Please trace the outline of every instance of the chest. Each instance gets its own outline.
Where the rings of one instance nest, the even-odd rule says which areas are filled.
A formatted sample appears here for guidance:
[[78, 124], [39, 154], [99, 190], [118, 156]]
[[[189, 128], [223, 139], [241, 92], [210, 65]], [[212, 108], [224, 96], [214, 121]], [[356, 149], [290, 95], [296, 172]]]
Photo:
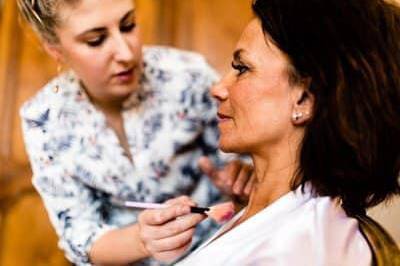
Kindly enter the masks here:
[[[202, 137], [202, 130], [201, 121], [183, 120], [179, 115], [179, 108], [163, 108], [147, 111], [134, 110], [123, 113], [120, 120], [116, 120], [112, 127], [104, 116], [97, 113], [83, 113], [75, 123], [69, 123], [68, 129], [58, 130], [61, 134], [56, 134], [53, 142], [62, 142], [62, 135], [71, 135], [71, 145], [61, 151], [62, 162], [69, 161], [70, 166], [68, 170], [88, 185], [109, 194], [118, 195], [122, 198], [127, 198], [137, 200], [159, 201], [165, 198], [169, 198], [178, 193], [190, 193], [200, 176], [196, 162], [202, 154], [201, 145], [197, 140]], [[126, 154], [130, 154], [131, 158]]]

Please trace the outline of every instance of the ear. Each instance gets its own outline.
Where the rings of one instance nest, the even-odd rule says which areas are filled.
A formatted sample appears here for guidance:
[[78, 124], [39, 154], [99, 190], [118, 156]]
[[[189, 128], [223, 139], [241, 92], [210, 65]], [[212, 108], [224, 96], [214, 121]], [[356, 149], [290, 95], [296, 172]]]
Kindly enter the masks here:
[[292, 123], [296, 126], [301, 126], [305, 124], [311, 120], [313, 114], [313, 110], [315, 99], [314, 95], [308, 90], [310, 81], [306, 81], [300, 85], [293, 88], [292, 96], [293, 102], [292, 119]]
[[61, 46], [58, 44], [48, 43], [50, 42], [45, 41], [43, 44], [45, 51], [54, 59], [58, 62], [60, 63], [64, 63], [64, 57]]

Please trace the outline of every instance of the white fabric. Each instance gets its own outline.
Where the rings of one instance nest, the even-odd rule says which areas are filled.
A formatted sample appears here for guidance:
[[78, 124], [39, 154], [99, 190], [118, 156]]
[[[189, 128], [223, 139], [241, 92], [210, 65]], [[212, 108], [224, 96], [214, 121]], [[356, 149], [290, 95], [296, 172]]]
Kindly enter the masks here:
[[305, 266], [355, 266], [364, 266], [371, 265], [371, 253], [367, 243], [358, 228], [358, 221], [348, 217], [337, 202], [328, 197], [313, 197], [307, 186], [303, 195], [300, 188], [294, 192], [290, 192], [246, 221], [231, 230], [227, 231], [243, 214], [245, 210], [239, 213], [196, 251], [179, 264], [179, 266], [214, 265], [250, 265], [254, 266], [263, 265], [284, 266], [288, 265]]

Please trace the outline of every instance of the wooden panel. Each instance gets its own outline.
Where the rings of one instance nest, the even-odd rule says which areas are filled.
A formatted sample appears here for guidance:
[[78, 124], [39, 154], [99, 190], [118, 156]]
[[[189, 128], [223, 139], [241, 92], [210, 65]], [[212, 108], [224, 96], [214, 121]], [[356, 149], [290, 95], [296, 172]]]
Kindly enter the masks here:
[[375, 207], [368, 211], [368, 214], [373, 218], [377, 220], [393, 237], [400, 247], [400, 198], [398, 197], [395, 199], [393, 199], [387, 203], [383, 203]]
[[1, 125], [0, 130], [0, 158], [7, 159], [10, 157], [11, 151], [11, 145], [10, 141], [12, 133], [11, 131], [15, 99], [15, 86], [17, 78], [15, 69], [18, 69], [19, 59], [19, 42], [13, 43], [18, 40], [20, 32], [17, 26], [17, 20], [15, 16], [16, 8], [14, 1], [7, 1], [4, 6], [1, 24], [1, 34], [2, 36], [0, 46], [1, 50], [0, 51], [0, 121]]
[[32, 187], [30, 180], [31, 176], [23, 146], [18, 115], [18, 110], [21, 103], [34, 94], [54, 73], [54, 63], [45, 54], [41, 48], [35, 36], [27, 25], [19, 20], [17, 13], [16, 1], [5, 1], [1, 19], [0, 58], [0, 200], [0, 265], [6, 266], [17, 265], [49, 265], [60, 266], [69, 265], [56, 244], [56, 237], [41, 202]]
[[229, 0], [201, 0], [203, 1], [189, 0], [182, 1], [176, 0], [169, 0], [174, 1], [175, 5], [173, 12], [174, 22], [173, 21], [174, 29], [171, 44], [175, 46], [200, 52], [205, 55], [210, 62], [218, 71], [223, 72], [230, 66], [231, 56], [236, 43], [245, 26], [252, 17], [251, 7], [251, 0], [235, 0], [234, 4]]
[[161, 12], [162, 14], [162, 1], [158, 0], [135, 0], [137, 10], [138, 22], [140, 28], [142, 39], [145, 44], [157, 44], [163, 41], [160, 33], [162, 30], [161, 24], [163, 26]]
[[63, 266], [70, 265], [65, 259], [62, 252], [58, 249], [56, 244], [57, 240], [53, 229], [48, 222], [46, 213], [41, 203], [41, 199], [34, 193], [29, 193], [21, 196], [19, 201], [15, 203], [5, 218], [4, 224], [3, 247], [0, 265], [5, 266], [27, 265], [40, 266]]
[[225, 72], [226, 69], [230, 67], [231, 58], [233, 50], [245, 26], [252, 17], [249, 0], [236, 0], [234, 5], [231, 0], [221, 0], [217, 1], [209, 0], [205, 1], [195, 1], [195, 10], [199, 12], [202, 15], [197, 15], [193, 25], [195, 34], [192, 42], [193, 44], [193, 49], [205, 54], [212, 64], [221, 72]]

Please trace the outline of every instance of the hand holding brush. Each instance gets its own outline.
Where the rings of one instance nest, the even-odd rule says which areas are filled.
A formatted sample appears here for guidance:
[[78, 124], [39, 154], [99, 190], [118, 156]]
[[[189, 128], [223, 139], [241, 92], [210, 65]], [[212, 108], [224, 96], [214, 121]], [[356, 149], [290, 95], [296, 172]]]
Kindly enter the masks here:
[[[124, 201], [123, 206], [131, 208], [148, 208], [140, 213], [138, 220], [140, 238], [149, 255], [161, 261], [169, 263], [174, 261], [185, 253], [189, 247], [192, 241], [196, 226], [210, 215], [220, 222], [232, 215], [220, 211], [216, 213], [217, 208], [193, 208], [194, 203], [189, 197], [183, 196], [168, 201], [163, 204], [147, 205], [143, 205], [131, 202]], [[201, 214], [197, 213], [199, 210]]]

